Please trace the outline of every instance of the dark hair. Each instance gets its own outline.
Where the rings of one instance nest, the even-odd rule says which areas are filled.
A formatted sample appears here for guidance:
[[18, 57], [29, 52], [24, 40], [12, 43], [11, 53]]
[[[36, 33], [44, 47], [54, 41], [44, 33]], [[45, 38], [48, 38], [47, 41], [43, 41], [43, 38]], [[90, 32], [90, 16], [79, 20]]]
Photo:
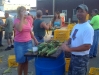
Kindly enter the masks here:
[[99, 15], [99, 10], [97, 9], [95, 9], [91, 10], [93, 11], [97, 14]]
[[[52, 24], [54, 24], [55, 19], [56, 21], [56, 16], [54, 14], [54, 17], [52, 21]], [[58, 19], [60, 19], [60, 13], [58, 12], [56, 12], [54, 13], [58, 15]]]
[[30, 13], [27, 14], [30, 15]]
[[29, 11], [29, 9], [26, 10]]

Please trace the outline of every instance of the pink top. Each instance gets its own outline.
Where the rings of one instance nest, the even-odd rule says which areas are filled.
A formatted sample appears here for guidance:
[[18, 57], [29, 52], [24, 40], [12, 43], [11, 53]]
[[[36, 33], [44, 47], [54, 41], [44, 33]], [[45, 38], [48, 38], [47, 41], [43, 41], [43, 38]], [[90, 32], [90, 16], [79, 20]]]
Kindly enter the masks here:
[[[19, 31], [15, 28], [14, 27], [15, 33], [14, 41], [21, 42], [26, 42], [31, 40], [32, 39], [31, 36], [30, 32], [32, 27], [31, 22], [31, 21], [27, 19], [28, 21], [27, 25], [23, 25], [23, 27], [22, 31]], [[14, 25], [15, 25], [19, 24], [20, 20], [18, 18], [14, 20]]]
[[27, 16], [27, 20], [28, 19], [30, 24], [32, 25], [32, 30], [33, 28], [33, 18], [31, 16]]
[[31, 26], [33, 23], [33, 18], [30, 16], [28, 16], [27, 19], [30, 20]]

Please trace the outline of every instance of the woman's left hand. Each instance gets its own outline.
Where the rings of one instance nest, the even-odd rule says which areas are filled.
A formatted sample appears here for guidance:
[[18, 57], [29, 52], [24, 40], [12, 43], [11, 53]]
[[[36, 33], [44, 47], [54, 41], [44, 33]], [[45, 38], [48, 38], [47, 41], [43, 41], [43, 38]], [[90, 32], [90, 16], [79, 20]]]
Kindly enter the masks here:
[[40, 43], [37, 41], [35, 41], [35, 44], [38, 45]]

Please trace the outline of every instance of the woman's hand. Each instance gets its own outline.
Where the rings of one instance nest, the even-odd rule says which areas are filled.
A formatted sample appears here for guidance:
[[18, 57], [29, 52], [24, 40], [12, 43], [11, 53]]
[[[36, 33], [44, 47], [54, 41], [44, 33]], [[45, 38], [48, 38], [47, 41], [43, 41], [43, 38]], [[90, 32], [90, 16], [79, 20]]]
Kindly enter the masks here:
[[35, 37], [32, 31], [32, 29], [30, 33], [31, 35], [31, 36], [37, 46], [39, 43]]
[[39, 43], [36, 39], [35, 42], [36, 47]]
[[26, 11], [22, 11], [20, 14], [22, 20], [24, 18], [25, 14]]

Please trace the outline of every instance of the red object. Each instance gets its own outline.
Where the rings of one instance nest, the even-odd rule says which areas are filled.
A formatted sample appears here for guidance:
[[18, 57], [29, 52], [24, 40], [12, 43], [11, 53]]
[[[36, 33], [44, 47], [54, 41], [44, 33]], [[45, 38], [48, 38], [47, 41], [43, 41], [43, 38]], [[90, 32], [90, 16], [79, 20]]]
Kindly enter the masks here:
[[62, 26], [63, 28], [65, 25], [65, 17], [63, 16], [61, 16]]
[[65, 17], [63, 16], [61, 16], [61, 19], [62, 23], [65, 22]]

